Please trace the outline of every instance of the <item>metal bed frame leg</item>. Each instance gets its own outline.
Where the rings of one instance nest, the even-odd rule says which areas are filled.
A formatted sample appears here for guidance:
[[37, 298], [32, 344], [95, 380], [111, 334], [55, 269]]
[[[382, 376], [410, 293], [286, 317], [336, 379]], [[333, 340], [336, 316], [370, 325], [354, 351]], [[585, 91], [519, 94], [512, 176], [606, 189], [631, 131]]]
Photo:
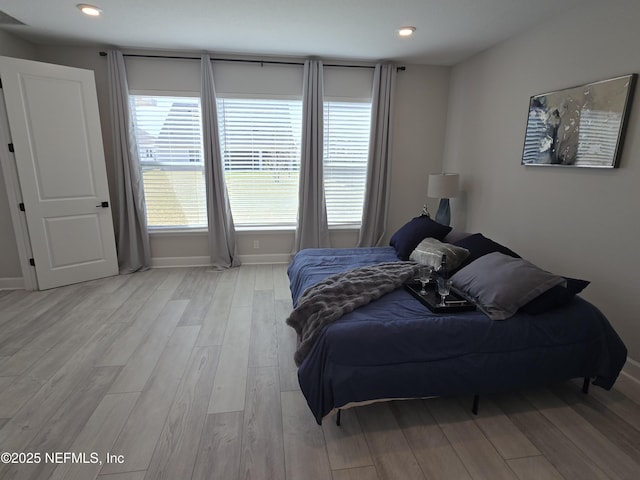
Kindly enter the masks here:
[[[479, 398], [480, 400], [479, 394], [475, 394], [473, 398], [472, 412], [474, 415], [478, 415], [479, 403]], [[582, 389], [583, 394], [588, 394], [590, 382], [590, 378], [585, 376]], [[341, 409], [338, 409], [336, 417], [336, 426], [341, 426]]]

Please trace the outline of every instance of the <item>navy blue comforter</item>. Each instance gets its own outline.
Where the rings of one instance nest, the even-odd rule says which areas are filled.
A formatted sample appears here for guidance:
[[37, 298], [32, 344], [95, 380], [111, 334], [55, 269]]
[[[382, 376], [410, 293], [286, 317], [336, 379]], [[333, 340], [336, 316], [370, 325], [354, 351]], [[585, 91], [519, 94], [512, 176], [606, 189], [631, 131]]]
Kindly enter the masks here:
[[[603, 314], [591, 304], [578, 297], [564, 307], [536, 316], [517, 314], [506, 321], [493, 321], [479, 311], [458, 313], [447, 315], [432, 313], [406, 291], [399, 289], [348, 314], [325, 328], [298, 370], [300, 386], [318, 423], [333, 410], [357, 402], [385, 399], [485, 393], [513, 390], [581, 377], [593, 378], [593, 383], [607, 389], [612, 387], [626, 359], [626, 348]], [[297, 253], [288, 271], [294, 305], [305, 289], [333, 274], [363, 266], [398, 260], [393, 247], [349, 249], [308, 249]]]

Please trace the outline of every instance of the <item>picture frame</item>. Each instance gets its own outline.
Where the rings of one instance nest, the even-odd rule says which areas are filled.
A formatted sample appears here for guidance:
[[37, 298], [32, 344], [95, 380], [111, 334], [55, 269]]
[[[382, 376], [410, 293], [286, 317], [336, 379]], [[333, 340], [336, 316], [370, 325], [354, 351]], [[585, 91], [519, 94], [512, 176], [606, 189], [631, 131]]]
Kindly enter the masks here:
[[631, 108], [637, 77], [635, 73], [530, 97], [522, 160], [524, 166], [550, 166], [596, 168], [617, 168], [621, 154], [626, 127]]

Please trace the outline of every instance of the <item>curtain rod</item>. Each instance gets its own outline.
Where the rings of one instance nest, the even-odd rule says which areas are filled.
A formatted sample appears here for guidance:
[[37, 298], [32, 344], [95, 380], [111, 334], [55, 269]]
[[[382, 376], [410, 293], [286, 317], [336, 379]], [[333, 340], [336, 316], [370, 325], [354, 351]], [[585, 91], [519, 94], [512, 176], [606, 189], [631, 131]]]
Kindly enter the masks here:
[[[214, 61], [222, 61], [244, 63], [274, 64], [283, 65], [304, 65], [304, 63], [302, 62], [267, 60], [239, 59], [229, 58], [210, 58]], [[188, 60], [200, 60], [200, 57], [184, 56], [157, 55], [143, 54], [122, 54], [126, 57], [147, 58], [181, 59]], [[324, 64], [324, 66], [329, 67], [361, 68], [375, 68], [371, 66], [359, 65]], [[396, 69], [398, 71], [405, 71], [407, 67], [401, 66]], [[102, 51], [98, 52], [100, 56], [107, 56], [107, 52]]]

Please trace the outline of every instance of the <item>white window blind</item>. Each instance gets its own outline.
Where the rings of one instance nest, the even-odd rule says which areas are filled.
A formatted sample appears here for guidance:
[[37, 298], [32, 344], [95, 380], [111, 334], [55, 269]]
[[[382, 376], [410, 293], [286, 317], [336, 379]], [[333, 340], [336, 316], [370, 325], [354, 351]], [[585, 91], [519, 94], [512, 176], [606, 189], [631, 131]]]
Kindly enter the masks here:
[[324, 103], [324, 179], [328, 221], [329, 225], [360, 225], [361, 221], [366, 181], [370, 129], [371, 103], [357, 102], [328, 101]]
[[264, 99], [218, 98], [218, 109], [220, 141], [227, 188], [235, 226], [289, 226], [296, 224], [298, 199], [298, 181], [300, 166], [301, 101]]
[[206, 227], [207, 219], [200, 104], [200, 99], [195, 97], [183, 97], [131, 95], [130, 102], [143, 177], [148, 223], [149, 227]]

